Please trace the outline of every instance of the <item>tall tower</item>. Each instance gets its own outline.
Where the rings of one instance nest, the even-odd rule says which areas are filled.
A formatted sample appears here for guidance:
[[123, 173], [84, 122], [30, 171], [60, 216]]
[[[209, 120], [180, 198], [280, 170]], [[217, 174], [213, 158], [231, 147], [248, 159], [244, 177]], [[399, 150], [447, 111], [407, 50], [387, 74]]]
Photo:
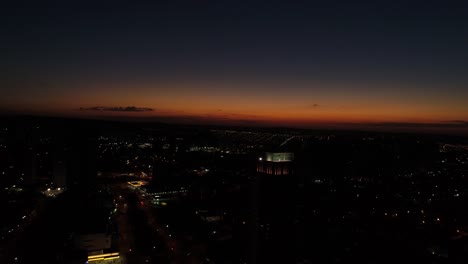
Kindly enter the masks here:
[[37, 183], [37, 159], [36, 155], [38, 139], [37, 128], [31, 124], [23, 123], [21, 120], [16, 122], [13, 128], [15, 130], [11, 134], [11, 145], [13, 165], [17, 174], [17, 179], [20, 179], [20, 182], [28, 186], [34, 187]]
[[155, 190], [161, 191], [165, 191], [170, 189], [173, 184], [173, 175], [174, 169], [173, 165], [171, 161], [157, 161], [153, 166], [153, 174], [151, 182], [151, 184]]
[[68, 156], [69, 154], [66, 147], [62, 145], [62, 146], [58, 145], [60, 146], [57, 146], [53, 154], [53, 158], [52, 160], [53, 164], [52, 168], [53, 180], [55, 187], [63, 188], [67, 187], [67, 176], [69, 168], [68, 169], [69, 162], [69, 158]]
[[161, 146], [157, 148], [153, 145], [154, 154], [157, 154], [158, 156], [157, 160], [153, 163], [153, 173], [151, 183], [152, 188], [159, 191], [165, 190], [163, 191], [169, 190], [173, 188], [175, 183], [174, 181], [175, 171], [175, 160], [177, 148], [176, 144], [176, 140], [175, 136], [170, 136]]
[[253, 183], [251, 203], [252, 208], [251, 212], [252, 248], [250, 263], [261, 263], [278, 262], [287, 263], [294, 262], [295, 236], [294, 220], [295, 218], [296, 183], [294, 165], [294, 153], [274, 153], [268, 152], [258, 158], [257, 163], [257, 173], [255, 181]]
[[80, 185], [86, 187], [93, 187], [97, 179], [97, 143], [95, 138], [90, 136], [83, 136], [72, 140], [68, 150], [67, 169], [67, 185]]

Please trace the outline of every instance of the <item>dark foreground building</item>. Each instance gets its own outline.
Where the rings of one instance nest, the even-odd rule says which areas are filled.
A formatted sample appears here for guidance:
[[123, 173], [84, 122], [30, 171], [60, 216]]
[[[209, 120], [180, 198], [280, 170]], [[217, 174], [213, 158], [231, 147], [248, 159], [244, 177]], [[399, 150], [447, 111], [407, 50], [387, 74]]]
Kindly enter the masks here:
[[295, 177], [294, 168], [294, 153], [266, 153], [258, 158], [257, 167], [257, 174], [252, 186], [252, 190], [251, 207], [252, 205], [250, 226], [251, 234], [251, 252], [249, 257], [249, 263], [293, 263], [295, 244], [296, 231], [294, 222], [296, 217], [295, 210], [296, 189], [297, 185], [293, 179]]

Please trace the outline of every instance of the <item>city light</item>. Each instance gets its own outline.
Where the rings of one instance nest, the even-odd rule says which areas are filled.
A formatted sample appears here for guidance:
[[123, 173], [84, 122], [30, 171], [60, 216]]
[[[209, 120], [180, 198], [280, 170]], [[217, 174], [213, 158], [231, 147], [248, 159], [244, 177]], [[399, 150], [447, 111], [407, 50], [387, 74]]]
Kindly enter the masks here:
[[191, 1], [97, 2], [77, 6], [69, 1], [36, 1], [36, 5], [9, 1], [1, 6], [0, 88], [0, 203], [4, 210], [0, 224], [0, 263], [88, 263], [92, 264], [179, 263], [468, 263], [468, 221], [466, 204], [468, 197], [468, 47], [468, 1], [458, 1], [456, 5], [443, 1], [342, 1]]

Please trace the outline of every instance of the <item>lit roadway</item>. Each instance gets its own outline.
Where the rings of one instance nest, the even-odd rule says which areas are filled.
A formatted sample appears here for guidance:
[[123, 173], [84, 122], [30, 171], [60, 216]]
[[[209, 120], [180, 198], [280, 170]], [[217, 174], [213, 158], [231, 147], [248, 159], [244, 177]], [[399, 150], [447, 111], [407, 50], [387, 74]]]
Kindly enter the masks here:
[[[133, 231], [131, 227], [128, 223], [128, 218], [126, 214], [127, 206], [125, 199], [121, 198], [123, 199], [116, 200], [118, 214], [117, 215], [116, 220], [119, 231], [119, 239], [118, 244], [122, 263], [127, 263], [126, 259], [128, 251], [133, 247], [134, 241]], [[117, 197], [124, 197], [122, 194]]]
[[[148, 227], [147, 234], [153, 234], [153, 240], [156, 237], [160, 245], [153, 249], [159, 252], [159, 259], [163, 258], [166, 262], [173, 263], [208, 263], [204, 256], [204, 250], [200, 246], [195, 244], [188, 238], [181, 235], [174, 234], [171, 230], [170, 224], [164, 223], [161, 222], [158, 217], [158, 212], [152, 207], [149, 199], [140, 195], [137, 191], [130, 190], [127, 184], [122, 184], [120, 187], [122, 193], [126, 193], [126, 197], [132, 197], [132, 192], [138, 200], [132, 202], [138, 204], [138, 210], [144, 214], [140, 216], [141, 220], [146, 220], [146, 223], [141, 225]], [[135, 227], [129, 226], [129, 224], [124, 222], [126, 220], [120, 219], [119, 227], [121, 225], [127, 226], [121, 232], [121, 251], [124, 255], [130, 249], [135, 250], [135, 244], [132, 240], [131, 229]], [[129, 204], [126, 209], [124, 205], [119, 205], [119, 212], [121, 208], [123, 211], [128, 210]], [[119, 218], [130, 218], [128, 217], [122, 216]], [[131, 202], [128, 198], [126, 202]]]
[[116, 221], [119, 231], [119, 239], [118, 244], [122, 262], [130, 264], [137, 263], [167, 263], [168, 254], [164, 244], [161, 240], [148, 224], [144, 211], [139, 208], [137, 199], [133, 199], [132, 194], [125, 184], [113, 185], [114, 194], [117, 207], [117, 212]]
[[22, 221], [18, 223], [16, 227], [12, 228], [7, 232], [9, 236], [7, 240], [3, 234], [0, 242], [0, 248], [3, 250], [0, 253], [0, 263], [17, 262], [18, 259], [16, 255], [19, 253], [15, 252], [19, 250], [15, 249], [21, 240], [25, 239], [25, 230], [29, 228], [34, 221], [37, 216], [37, 210], [33, 210], [28, 214], [23, 216]]

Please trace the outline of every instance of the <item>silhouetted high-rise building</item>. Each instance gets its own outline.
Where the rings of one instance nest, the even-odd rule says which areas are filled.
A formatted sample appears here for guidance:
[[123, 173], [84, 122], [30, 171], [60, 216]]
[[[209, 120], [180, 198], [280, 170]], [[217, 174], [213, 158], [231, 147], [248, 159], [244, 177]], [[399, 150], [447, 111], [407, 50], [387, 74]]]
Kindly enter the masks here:
[[58, 145], [55, 149], [52, 160], [53, 164], [52, 169], [53, 182], [56, 188], [57, 187], [63, 188], [67, 187], [67, 179], [69, 168], [69, 154], [68, 149], [66, 146], [62, 145]]
[[152, 177], [151, 184], [156, 190], [166, 190], [170, 189], [173, 183], [171, 180], [172, 180], [174, 169], [172, 162], [168, 161], [159, 161], [154, 164], [153, 169], [153, 173]]
[[92, 186], [95, 182], [97, 178], [97, 143], [95, 138], [91, 137], [83, 137], [72, 141], [70, 145], [69, 153], [68, 166], [67, 165], [68, 171], [67, 176], [69, 179], [69, 185], [72, 185], [76, 184], [86, 186]]
[[176, 148], [176, 137], [172, 136], [159, 148], [155, 148], [153, 145], [153, 151], [158, 157], [153, 166], [153, 173], [151, 183], [152, 188], [159, 190], [169, 190], [174, 186], [174, 182], [175, 166], [174, 167]]
[[12, 172], [16, 178], [15, 181], [26, 185], [33, 186], [37, 183], [37, 159], [36, 155], [38, 139], [37, 130], [35, 126], [31, 124], [25, 124], [18, 121], [13, 128], [9, 136], [10, 138], [10, 148], [11, 152], [9, 153], [12, 162], [11, 168], [15, 169]]

